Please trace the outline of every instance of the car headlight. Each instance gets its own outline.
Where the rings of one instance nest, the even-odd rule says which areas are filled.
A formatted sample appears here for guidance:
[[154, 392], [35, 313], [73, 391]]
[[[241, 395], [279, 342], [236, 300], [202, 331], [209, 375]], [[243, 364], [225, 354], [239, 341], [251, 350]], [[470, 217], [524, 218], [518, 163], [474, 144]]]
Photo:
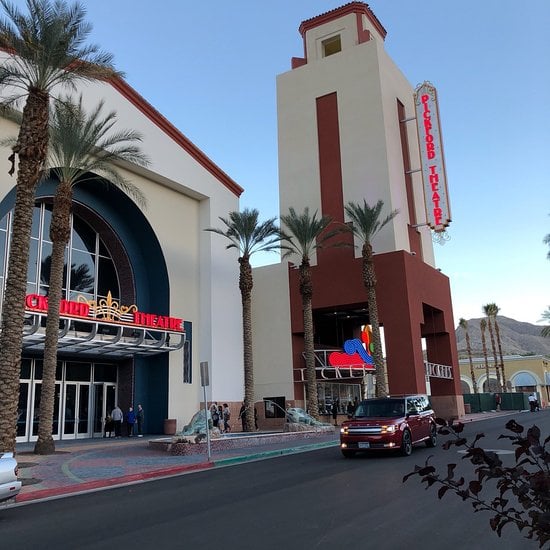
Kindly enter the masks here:
[[348, 427], [341, 427], [340, 432], [342, 434], [346, 434], [347, 436], [348, 432]]
[[396, 425], [389, 425], [385, 426], [381, 426], [381, 433], [394, 433], [400, 428]]

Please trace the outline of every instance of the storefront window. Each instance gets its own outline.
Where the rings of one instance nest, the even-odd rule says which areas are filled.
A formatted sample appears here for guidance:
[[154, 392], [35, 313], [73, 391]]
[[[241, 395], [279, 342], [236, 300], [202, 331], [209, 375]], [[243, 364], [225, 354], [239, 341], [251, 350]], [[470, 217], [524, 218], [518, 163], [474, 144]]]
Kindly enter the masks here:
[[91, 381], [91, 363], [66, 362], [66, 380], [75, 381]]
[[338, 414], [346, 414], [348, 410], [348, 406], [351, 402], [352, 405], [361, 399], [361, 384], [328, 383], [321, 383], [317, 385], [318, 396], [319, 414], [332, 415], [333, 407], [338, 402]]
[[[108, 250], [97, 233], [90, 225], [80, 218], [73, 216], [70, 245], [65, 249], [64, 288], [64, 297], [66, 297], [66, 289], [70, 288], [69, 299], [76, 300], [80, 293], [90, 301], [107, 296], [109, 291], [114, 298], [118, 298], [120, 294], [117, 271]], [[48, 296], [51, 262], [52, 245], [49, 234], [52, 206], [44, 203], [34, 207], [33, 216], [32, 236], [30, 244], [27, 283], [28, 293], [37, 293]], [[7, 229], [11, 222], [12, 212], [0, 220], [0, 280], [5, 279], [7, 267], [6, 250], [8, 235]]]

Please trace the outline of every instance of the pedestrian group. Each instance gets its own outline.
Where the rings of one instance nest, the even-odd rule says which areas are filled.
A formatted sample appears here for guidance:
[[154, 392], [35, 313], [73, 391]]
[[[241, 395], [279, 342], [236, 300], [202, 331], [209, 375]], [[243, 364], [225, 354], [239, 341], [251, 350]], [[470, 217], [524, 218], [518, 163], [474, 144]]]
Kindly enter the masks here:
[[[111, 438], [112, 437], [118, 438], [122, 437], [122, 428], [124, 423], [126, 426], [126, 436], [131, 437], [137, 435], [137, 437], [143, 437], [144, 415], [144, 410], [141, 404], [138, 404], [137, 411], [135, 411], [131, 405], [125, 415], [117, 404], [110, 413], [104, 418], [104, 433], [103, 437]], [[137, 434], [134, 433], [137, 425]]]

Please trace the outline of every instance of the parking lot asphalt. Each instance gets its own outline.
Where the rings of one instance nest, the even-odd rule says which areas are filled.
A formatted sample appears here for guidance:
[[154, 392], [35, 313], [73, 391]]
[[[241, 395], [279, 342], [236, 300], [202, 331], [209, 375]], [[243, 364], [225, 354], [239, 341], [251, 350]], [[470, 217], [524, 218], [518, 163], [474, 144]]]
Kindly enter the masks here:
[[[102, 438], [65, 441], [56, 441], [56, 452], [51, 455], [36, 455], [33, 451], [34, 443], [18, 444], [16, 448], [20, 479], [23, 483], [23, 488], [12, 506], [33, 501], [55, 498], [134, 483], [140, 483], [152, 479], [166, 477], [254, 460], [264, 459], [338, 445], [338, 429], [331, 433], [318, 434], [315, 438], [307, 437], [270, 442], [260, 446], [213, 450], [209, 459], [205, 452], [183, 456], [176, 456], [167, 451], [152, 447], [148, 441], [159, 439], [158, 435], [139, 438], [106, 439]], [[514, 414], [518, 411], [494, 411], [465, 415], [460, 421], [472, 422], [494, 417]]]

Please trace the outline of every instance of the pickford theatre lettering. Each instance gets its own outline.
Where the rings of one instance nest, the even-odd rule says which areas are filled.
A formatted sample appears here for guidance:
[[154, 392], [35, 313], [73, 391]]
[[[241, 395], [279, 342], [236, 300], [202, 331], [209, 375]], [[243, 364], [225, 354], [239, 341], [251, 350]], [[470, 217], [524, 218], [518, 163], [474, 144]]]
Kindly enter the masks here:
[[[433, 207], [432, 211], [433, 215], [434, 223], [436, 227], [442, 224], [442, 210], [440, 206], [440, 190], [439, 186], [440, 178], [437, 164], [428, 164], [429, 174], [429, 179], [431, 191], [431, 199]], [[423, 108], [424, 141], [427, 160], [433, 160], [436, 156], [434, 138], [432, 132], [431, 114], [428, 103], [430, 99], [429, 94], [423, 94], [421, 97]]]
[[[171, 331], [184, 332], [183, 319], [137, 311], [137, 306], [120, 306], [117, 301], [112, 300], [109, 292], [108, 300], [100, 300], [99, 305], [94, 301], [89, 301], [80, 296], [78, 301], [62, 300], [60, 304], [60, 314], [63, 315], [90, 319], [91, 318], [99, 321], [127, 325], [153, 328]], [[48, 297], [36, 294], [26, 295], [25, 306], [27, 311], [33, 311], [48, 312]]]
[[134, 324], [139, 325], [169, 330], [182, 331], [183, 329], [182, 322], [183, 324], [183, 319], [174, 318], [167, 316], [163, 316], [139, 312], [133, 312]]
[[[90, 307], [87, 303], [75, 302], [62, 299], [60, 303], [60, 315], [69, 315], [81, 317], [88, 317], [90, 311]], [[48, 297], [40, 295], [33, 294], [28, 296], [27, 294], [25, 304], [27, 309], [31, 310], [48, 311]]]

